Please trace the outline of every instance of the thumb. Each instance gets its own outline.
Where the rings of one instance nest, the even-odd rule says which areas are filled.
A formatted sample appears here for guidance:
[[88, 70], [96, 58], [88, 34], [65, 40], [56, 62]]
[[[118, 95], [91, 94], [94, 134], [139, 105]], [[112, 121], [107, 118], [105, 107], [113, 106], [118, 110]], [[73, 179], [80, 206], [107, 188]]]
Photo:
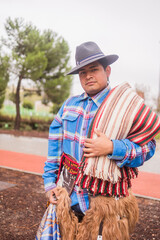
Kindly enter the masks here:
[[100, 130], [96, 129], [94, 131], [98, 137], [100, 137], [102, 133]]

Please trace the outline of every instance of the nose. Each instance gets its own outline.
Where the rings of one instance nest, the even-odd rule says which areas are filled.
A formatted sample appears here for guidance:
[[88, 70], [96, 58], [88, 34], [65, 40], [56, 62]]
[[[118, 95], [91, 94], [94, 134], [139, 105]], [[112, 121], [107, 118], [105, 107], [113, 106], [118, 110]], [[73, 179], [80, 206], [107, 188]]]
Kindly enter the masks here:
[[92, 76], [92, 75], [90, 71], [87, 71], [86, 74], [86, 79], [90, 79]]

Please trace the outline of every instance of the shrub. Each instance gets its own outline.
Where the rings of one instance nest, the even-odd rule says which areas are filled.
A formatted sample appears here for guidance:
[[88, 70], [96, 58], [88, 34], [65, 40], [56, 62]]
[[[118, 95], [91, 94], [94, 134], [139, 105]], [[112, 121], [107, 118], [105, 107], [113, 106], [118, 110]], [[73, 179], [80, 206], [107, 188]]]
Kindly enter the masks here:
[[22, 108], [33, 109], [34, 107], [34, 106], [32, 102], [28, 101], [24, 101], [22, 106], [24, 107]]
[[3, 129], [13, 129], [14, 125], [13, 122], [6, 122], [8, 123], [4, 122], [0, 122], [0, 128]]
[[15, 105], [16, 101], [16, 93], [12, 92], [8, 94], [10, 95], [8, 96], [10, 101], [12, 101]]
[[[20, 130], [25, 130], [29, 131], [33, 130], [42, 131], [49, 131], [49, 127], [53, 119], [54, 118], [47, 118], [41, 119], [35, 117], [32, 117], [28, 118], [22, 118], [21, 121], [21, 125]], [[14, 127], [14, 117], [7, 116], [0, 113], [0, 128], [3, 129], [13, 129]]]
[[51, 109], [51, 113], [56, 114], [57, 114], [57, 113], [61, 107], [63, 105], [61, 104], [56, 104], [54, 103]]

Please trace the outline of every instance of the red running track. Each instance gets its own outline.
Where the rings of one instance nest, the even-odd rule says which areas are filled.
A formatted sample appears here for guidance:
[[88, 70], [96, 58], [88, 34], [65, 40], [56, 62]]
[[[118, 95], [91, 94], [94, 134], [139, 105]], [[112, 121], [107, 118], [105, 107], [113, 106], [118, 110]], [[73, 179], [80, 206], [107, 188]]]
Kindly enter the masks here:
[[[0, 150], [0, 166], [12, 169], [38, 174], [42, 174], [43, 173], [44, 163], [46, 159], [46, 157], [39, 156], [35, 155], [20, 153], [8, 151]], [[134, 193], [134, 194], [153, 198], [160, 199], [160, 174], [157, 174], [145, 172], [139, 172], [138, 178], [133, 180], [132, 181], [132, 189]]]

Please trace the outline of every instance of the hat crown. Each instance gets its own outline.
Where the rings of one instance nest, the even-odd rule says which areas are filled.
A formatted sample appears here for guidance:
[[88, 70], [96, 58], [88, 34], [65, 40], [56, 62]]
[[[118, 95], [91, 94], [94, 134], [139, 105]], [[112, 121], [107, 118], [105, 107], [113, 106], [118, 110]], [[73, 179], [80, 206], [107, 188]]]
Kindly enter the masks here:
[[104, 56], [103, 52], [101, 50], [96, 43], [92, 42], [86, 42], [82, 44], [78, 46], [77, 45], [75, 57], [76, 63], [78, 66], [82, 61], [86, 61], [84, 60], [91, 58], [89, 57], [99, 56], [97, 55], [102, 56]]
[[86, 42], [78, 46], [77, 45], [75, 57], [76, 63], [76, 67], [75, 67], [70, 71], [66, 74], [68, 75], [73, 74], [78, 74], [80, 69], [85, 66], [99, 60], [101, 60], [101, 64], [105, 67], [115, 62], [118, 58], [118, 56], [116, 55], [104, 55], [104, 54], [95, 42], [93, 42], [89, 41], [91, 42]]

